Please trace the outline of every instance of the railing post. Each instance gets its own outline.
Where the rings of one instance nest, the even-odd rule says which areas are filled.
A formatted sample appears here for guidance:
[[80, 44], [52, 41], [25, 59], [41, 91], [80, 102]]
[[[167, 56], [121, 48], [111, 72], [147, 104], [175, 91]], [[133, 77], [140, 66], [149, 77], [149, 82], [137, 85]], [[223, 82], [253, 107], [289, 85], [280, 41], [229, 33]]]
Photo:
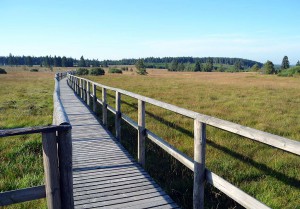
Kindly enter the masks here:
[[76, 78], [76, 94], [79, 95], [79, 80], [80, 79]]
[[61, 195], [60, 190], [59, 173], [58, 168], [57, 149], [56, 136], [56, 132], [51, 132], [49, 133], [42, 133], [42, 137], [43, 157], [43, 161], [45, 177], [45, 183], [46, 195], [47, 205], [49, 209], [60, 209], [61, 207]]
[[83, 81], [84, 80], [80, 79], [80, 97], [82, 100], [83, 96]]
[[107, 127], [107, 93], [105, 88], [103, 86], [102, 89], [102, 117], [103, 125]]
[[72, 164], [72, 146], [71, 127], [70, 129], [61, 131], [58, 131], [58, 150], [59, 162], [60, 180], [61, 196], [62, 208], [74, 209], [73, 189], [73, 185]]
[[143, 168], [145, 165], [145, 140], [146, 136], [145, 129], [145, 102], [141, 100], [138, 100], [138, 161], [142, 166]]
[[194, 121], [194, 176], [193, 197], [193, 208], [196, 209], [203, 209], [204, 207], [204, 194], [205, 172], [205, 158], [206, 136], [206, 124], [202, 123], [196, 118]]
[[82, 80], [82, 86], [83, 96], [82, 97], [83, 101], [86, 101], [86, 82], [83, 78]]
[[87, 80], [87, 89], [86, 93], [87, 95], [86, 99], [87, 101], [86, 102], [89, 107], [90, 105], [90, 84]]
[[97, 97], [96, 90], [96, 86], [93, 82], [93, 112], [96, 113], [97, 111]]
[[121, 93], [117, 91], [116, 92], [115, 104], [116, 112], [115, 119], [115, 123], [116, 137], [119, 142], [121, 139]]

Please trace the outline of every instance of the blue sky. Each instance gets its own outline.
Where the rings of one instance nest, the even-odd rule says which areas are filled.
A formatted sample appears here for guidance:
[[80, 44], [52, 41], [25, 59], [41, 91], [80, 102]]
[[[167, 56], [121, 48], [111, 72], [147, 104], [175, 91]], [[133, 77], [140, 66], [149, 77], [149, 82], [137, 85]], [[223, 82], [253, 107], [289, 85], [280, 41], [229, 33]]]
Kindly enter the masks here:
[[70, 56], [78, 59], [82, 55], [87, 58], [93, 58], [101, 60], [107, 59], [135, 58], [152, 56], [156, 57], [171, 56], [185, 56], [204, 57], [208, 56], [239, 57], [263, 62], [270, 60], [276, 63], [280, 63], [284, 55], [288, 56], [291, 64], [295, 64], [300, 58], [300, 0], [212, 0], [208, 1], [194, 0], [100, 0], [96, 1], [82, 0], [0, 0], [0, 56], [11, 53], [15, 55], [31, 55], [35, 56], [46, 55]]

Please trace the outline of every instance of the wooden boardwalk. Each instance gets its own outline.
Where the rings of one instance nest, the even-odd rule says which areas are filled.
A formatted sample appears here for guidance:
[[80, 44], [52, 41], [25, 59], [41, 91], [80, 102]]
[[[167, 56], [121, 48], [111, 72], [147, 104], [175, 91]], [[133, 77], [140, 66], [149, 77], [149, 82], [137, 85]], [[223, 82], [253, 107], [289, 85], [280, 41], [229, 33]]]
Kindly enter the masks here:
[[64, 78], [60, 83], [60, 91], [62, 103], [72, 126], [73, 162], [73, 168], [74, 202], [75, 208], [179, 208], [175, 202], [163, 191], [128, 153], [99, 123], [91, 112], [82, 101], [78, 98], [67, 84]]

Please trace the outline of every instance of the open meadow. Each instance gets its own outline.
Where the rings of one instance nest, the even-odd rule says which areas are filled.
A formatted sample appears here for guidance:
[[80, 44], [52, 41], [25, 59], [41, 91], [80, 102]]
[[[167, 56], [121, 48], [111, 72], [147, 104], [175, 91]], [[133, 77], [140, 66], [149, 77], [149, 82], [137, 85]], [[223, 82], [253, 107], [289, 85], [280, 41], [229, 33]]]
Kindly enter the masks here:
[[[255, 73], [215, 73], [171, 72], [164, 70], [148, 70], [148, 76], [140, 76], [132, 72], [125, 72], [121, 74], [111, 74], [107, 73], [103, 76], [85, 76], [91, 80], [110, 86], [120, 88], [188, 109], [205, 114], [296, 140], [300, 141], [300, 78], [290, 77], [280, 77], [273, 75], [262, 75]], [[207, 135], [206, 167], [272, 208], [300, 208], [300, 157], [270, 147], [208, 126]], [[52, 97], [54, 85], [53, 72], [26, 72], [21, 68], [9, 71], [7, 75], [0, 75], [0, 129], [52, 124]], [[0, 138], [0, 191], [10, 190], [43, 184], [42, 149], [40, 135], [24, 136]], [[150, 130], [190, 156], [193, 156], [193, 121], [187, 118], [155, 106], [146, 104], [146, 128]], [[170, 165], [167, 170], [156, 168], [165, 166], [163, 158], [158, 159], [147, 153], [148, 159], [152, 161], [146, 165], [152, 176], [160, 183], [174, 199], [178, 199], [184, 208], [189, 208], [192, 174], [185, 170], [180, 170], [176, 163]], [[210, 190], [206, 195], [206, 208], [241, 208], [237, 204], [232, 203], [217, 190], [206, 188]], [[122, 96], [121, 111], [137, 121], [137, 101], [128, 97]], [[8, 208], [45, 208], [45, 200], [11, 206]], [[108, 105], [115, 106], [112, 92], [108, 91]], [[187, 177], [182, 181], [170, 178], [173, 175]], [[127, 136], [126, 130], [122, 130], [122, 138]], [[157, 153], [159, 157], [168, 155]]]
[[[140, 76], [127, 72], [121, 75], [109, 74], [97, 77], [86, 76], [90, 79], [109, 86], [120, 88], [201, 113], [219, 118], [292, 139], [300, 141], [300, 78], [284, 78], [273, 75], [263, 75], [255, 73], [210, 73], [170, 72], [163, 70], [148, 70], [149, 74], [145, 76]], [[208, 126], [207, 134], [208, 142], [206, 156], [207, 167], [211, 170], [256, 198], [273, 208], [298, 208], [300, 204], [299, 198], [300, 194], [300, 161], [299, 157], [241, 137]], [[146, 104], [146, 127], [188, 155], [193, 157], [193, 121], [187, 118], [155, 106]], [[192, 193], [182, 188], [188, 185], [188, 182], [181, 182], [159, 177], [163, 173], [181, 173], [171, 166], [169, 171], [162, 169], [160, 174], [155, 175], [158, 167], [164, 166], [159, 159], [152, 161], [148, 169], [151, 175], [158, 181], [163, 184], [172, 197], [180, 199], [182, 205], [188, 209], [190, 200], [180, 197], [186, 191], [189, 197]], [[123, 95], [121, 110], [126, 114], [137, 121], [137, 101]], [[222, 205], [225, 200], [218, 191], [212, 191], [209, 196], [215, 196], [206, 207], [221, 208], [229, 207], [228, 205]], [[108, 96], [109, 105], [114, 106], [114, 94], [108, 90]], [[236, 207], [240, 206], [229, 203], [230, 207]]]
[[[54, 87], [54, 73], [48, 72], [23, 72], [22, 68], [7, 69], [8, 74], [0, 75], [0, 129], [36, 126], [52, 124], [52, 117], [53, 105], [52, 99]], [[41, 136], [39, 133], [32, 135], [25, 135], [10, 137], [0, 138], [0, 191], [4, 191], [36, 186], [44, 184], [44, 178]], [[6, 208], [46, 208], [45, 199], [20, 204], [12, 205]]]

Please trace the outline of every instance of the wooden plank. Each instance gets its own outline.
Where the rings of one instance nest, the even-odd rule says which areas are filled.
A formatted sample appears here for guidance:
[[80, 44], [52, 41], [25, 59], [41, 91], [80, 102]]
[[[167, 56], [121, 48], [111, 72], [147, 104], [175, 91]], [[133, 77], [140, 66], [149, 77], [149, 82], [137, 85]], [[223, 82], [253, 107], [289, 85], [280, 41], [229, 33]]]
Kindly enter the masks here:
[[137, 130], [138, 130], [138, 123], [137, 123], [132, 119], [128, 116], [122, 113], [121, 115], [122, 119], [128, 123], [130, 125]]
[[107, 127], [107, 93], [105, 88], [102, 88], [102, 121], [104, 126]]
[[258, 209], [256, 208], [263, 209], [270, 209], [269, 207], [254, 198], [241, 190], [228, 182], [212, 172], [206, 169], [206, 179], [209, 183], [240, 204], [246, 208], [253, 209]]
[[145, 134], [145, 102], [140, 100], [138, 100], [138, 127], [139, 125], [138, 132], [138, 161], [142, 166], [143, 168], [145, 165]]
[[91, 100], [91, 86], [89, 81], [88, 80], [86, 85], [87, 85], [86, 93], [87, 93], [86, 103], [89, 107], [90, 106]]
[[204, 207], [204, 191], [205, 169], [205, 157], [206, 135], [206, 125], [200, 122], [199, 120], [195, 119], [194, 122], [194, 175], [193, 196], [193, 208], [196, 209], [203, 209]]
[[45, 177], [46, 194], [47, 198], [47, 203], [48, 209], [60, 209], [61, 207], [60, 185], [59, 180], [58, 162], [57, 155], [57, 150], [56, 135], [55, 131], [50, 133], [43, 133], [42, 135], [43, 157], [43, 161]]
[[58, 134], [58, 150], [59, 162], [60, 180], [61, 198], [62, 204], [62, 208], [70, 208], [70, 209], [74, 208], [73, 192], [73, 188], [72, 167], [72, 146], [71, 129], [70, 129], [66, 131], [59, 131]]
[[46, 197], [45, 186], [43, 185], [44, 186], [40, 186], [22, 189], [4, 192], [0, 193], [0, 206], [4, 206], [13, 204], [18, 203], [34, 200], [44, 198]]
[[63, 126], [52, 125], [48, 126], [42, 126], [30, 127], [20, 128], [8, 129], [4, 129], [0, 130], [0, 137], [4, 137], [11, 136], [27, 134], [31, 134], [44, 132], [45, 133], [54, 132], [58, 130], [62, 130], [70, 128], [70, 126]]
[[150, 131], [148, 130], [146, 130], [146, 136], [157, 145], [160, 147], [176, 159], [191, 170], [193, 171], [194, 167], [194, 165], [193, 161], [190, 157], [178, 150], [174, 147]]
[[[78, 200], [86, 201], [84, 205], [88, 208], [92, 207], [89, 202], [92, 198], [105, 198], [109, 204], [110, 200], [114, 200], [117, 195], [133, 193], [139, 195], [143, 195], [143, 191], [151, 189], [154, 191], [160, 191], [158, 186], [149, 176], [133, 159], [121, 145], [100, 125], [96, 125], [97, 121], [95, 117], [85, 117], [89, 112], [85, 106], [73, 95], [70, 92], [71, 90], [65, 87], [62, 79], [61, 90], [61, 95], [65, 95], [62, 100], [66, 111], [70, 116], [70, 121], [72, 124], [73, 156], [73, 186], [75, 205], [76, 206]], [[129, 200], [126, 196], [118, 200], [120, 205], [128, 203]], [[146, 198], [135, 204], [151, 204]], [[171, 201], [161, 198], [161, 205], [166, 205]], [[158, 192], [154, 195], [161, 196]]]
[[115, 117], [115, 123], [116, 139], [119, 141], [121, 141], [121, 94], [118, 92], [116, 92], [115, 103], [116, 112]]

